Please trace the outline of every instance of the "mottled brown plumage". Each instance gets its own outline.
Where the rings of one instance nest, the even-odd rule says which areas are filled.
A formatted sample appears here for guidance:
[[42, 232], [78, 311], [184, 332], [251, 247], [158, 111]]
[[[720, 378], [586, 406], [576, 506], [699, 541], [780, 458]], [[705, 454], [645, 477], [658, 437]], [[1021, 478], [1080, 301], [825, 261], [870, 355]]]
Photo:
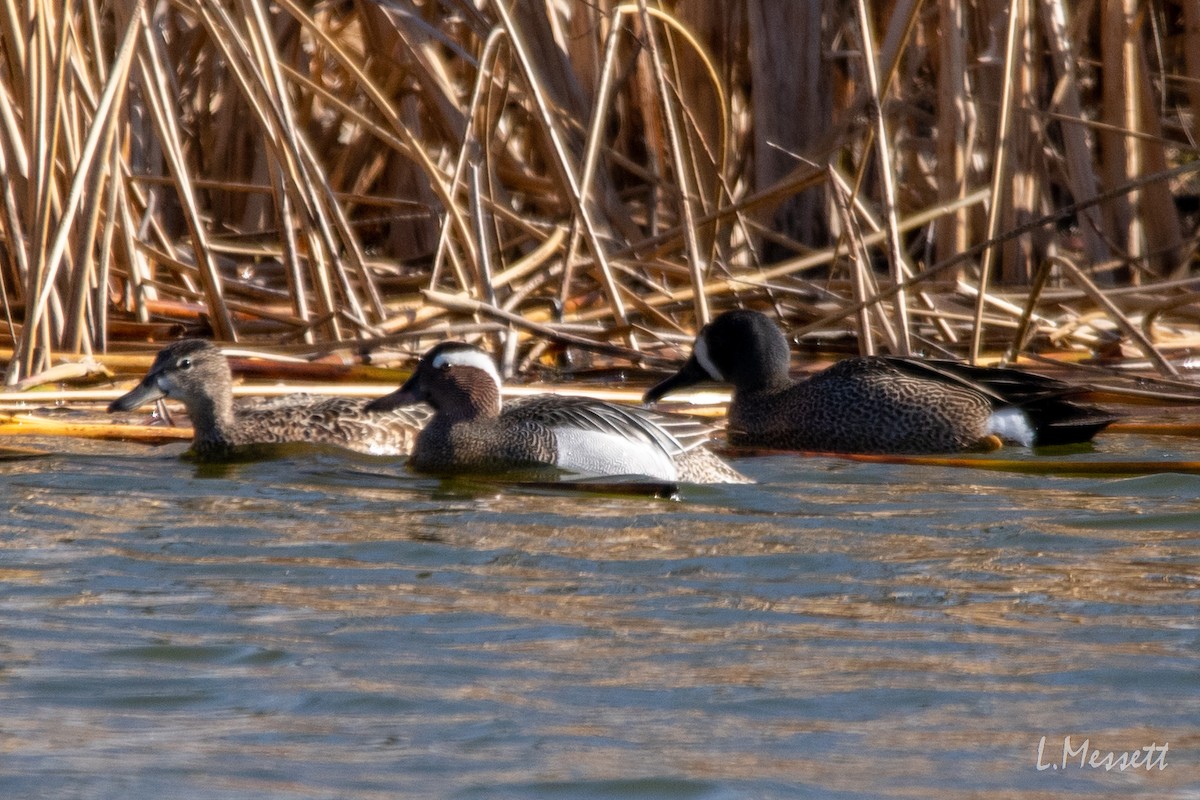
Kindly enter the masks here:
[[359, 452], [380, 455], [405, 455], [410, 452], [421, 427], [433, 414], [423, 405], [389, 412], [365, 410], [366, 400], [291, 394], [253, 406], [234, 406], [231, 373], [226, 358], [217, 347], [203, 340], [190, 339], [173, 343], [160, 351], [146, 376], [137, 387], [111, 403], [108, 411], [129, 411], [165, 396], [183, 403], [194, 428], [192, 451], [198, 458], [216, 460], [232, 457], [255, 445], [300, 442], [334, 445]]
[[992, 435], [1033, 446], [1088, 441], [1115, 418], [1101, 409], [1068, 401], [1079, 390], [1057, 380], [1017, 370], [981, 368], [950, 362], [878, 356], [846, 359], [801, 382], [790, 379], [788, 345], [780, 329], [759, 312], [741, 310], [724, 313], [699, 332], [692, 355], [681, 370], [646, 393], [645, 402], [652, 402], [678, 388], [709, 379], [732, 383], [734, 390], [728, 413], [728, 438], [733, 444], [813, 451], [860, 453], [911, 453], [956, 451], [978, 447]]

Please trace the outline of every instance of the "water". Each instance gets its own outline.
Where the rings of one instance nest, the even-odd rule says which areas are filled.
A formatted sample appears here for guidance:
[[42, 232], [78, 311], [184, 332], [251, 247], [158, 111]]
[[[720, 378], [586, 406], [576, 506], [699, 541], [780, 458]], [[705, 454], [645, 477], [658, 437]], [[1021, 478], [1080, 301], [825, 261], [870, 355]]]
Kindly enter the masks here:
[[[0, 525], [0, 797], [9, 798], [618, 798], [1200, 797], [1200, 477], [1068, 478], [776, 457], [736, 461], [760, 486], [686, 487], [681, 502], [447, 483], [406, 475], [395, 461], [319, 452], [222, 468], [201, 468], [177, 457], [182, 448], [45, 440], [55, 458], [0, 463], [5, 514]], [[1066, 736], [1071, 748], [1123, 752], [1167, 744], [1164, 766], [1105, 770], [1061, 762]], [[1191, 441], [1104, 437], [1099, 454], [1115, 458], [1169, 452], [1187, 459]]]

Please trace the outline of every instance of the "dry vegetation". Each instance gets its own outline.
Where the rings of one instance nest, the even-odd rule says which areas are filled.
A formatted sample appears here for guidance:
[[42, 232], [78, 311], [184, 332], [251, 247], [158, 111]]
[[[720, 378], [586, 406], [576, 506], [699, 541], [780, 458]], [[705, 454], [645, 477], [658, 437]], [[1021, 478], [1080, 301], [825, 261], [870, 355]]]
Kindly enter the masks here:
[[730, 305], [753, 305], [776, 313], [798, 337], [864, 351], [1084, 354], [1173, 374], [1200, 340], [1196, 240], [1200, 126], [1200, 2], [1171, 0], [949, 0], [803, 3], [787, 0], [663, 2], [317, 2], [6, 1], [0, 20], [0, 154], [4, 177], [0, 213], [1, 347], [11, 347], [8, 384], [47, 370], [65, 354], [144, 349], [188, 332], [303, 355], [419, 350], [446, 336], [484, 337], [510, 369], [568, 348], [654, 364], [674, 359], [699, 322]]

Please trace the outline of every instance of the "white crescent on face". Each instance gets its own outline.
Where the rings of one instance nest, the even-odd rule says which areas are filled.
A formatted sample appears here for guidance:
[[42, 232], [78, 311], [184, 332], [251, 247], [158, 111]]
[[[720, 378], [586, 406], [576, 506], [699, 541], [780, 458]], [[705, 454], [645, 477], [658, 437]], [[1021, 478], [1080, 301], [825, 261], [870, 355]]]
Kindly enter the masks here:
[[497, 386], [503, 385], [500, 376], [493, 360], [487, 355], [479, 350], [469, 349], [462, 349], [439, 353], [430, 364], [435, 370], [445, 366], [463, 366], [478, 369], [490, 375]]
[[716, 367], [709, 354], [705, 337], [702, 336], [696, 340], [693, 350], [693, 355], [697, 362], [714, 381], [721, 382], [725, 380], [720, 370]]

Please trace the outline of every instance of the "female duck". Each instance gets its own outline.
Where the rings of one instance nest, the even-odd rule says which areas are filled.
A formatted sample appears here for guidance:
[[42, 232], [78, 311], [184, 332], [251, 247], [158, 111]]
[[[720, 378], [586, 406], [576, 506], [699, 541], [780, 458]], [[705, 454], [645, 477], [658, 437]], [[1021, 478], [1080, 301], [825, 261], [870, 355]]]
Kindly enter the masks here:
[[329, 444], [364, 453], [380, 455], [402, 455], [410, 452], [418, 431], [432, 413], [423, 407], [386, 412], [365, 410], [366, 401], [339, 397], [319, 398], [303, 395], [287, 396], [255, 408], [235, 408], [232, 393], [232, 377], [226, 358], [218, 348], [202, 339], [176, 341], [160, 351], [142, 383], [109, 405], [109, 412], [133, 410], [146, 403], [167, 397], [183, 403], [194, 428], [192, 452], [201, 459], [228, 458], [253, 445], [296, 442]]
[[734, 385], [728, 413], [728, 436], [734, 444], [814, 451], [854, 453], [929, 453], [981, 448], [993, 437], [1027, 446], [1087, 442], [1115, 418], [1097, 407], [1072, 403], [1066, 398], [1081, 391], [1061, 381], [1017, 370], [974, 367], [953, 362], [878, 356], [846, 359], [803, 381], [789, 378], [789, 347], [783, 333], [766, 316], [752, 310], [726, 311], [702, 329], [683, 368], [645, 393], [644, 402], [652, 403], [672, 391], [708, 379]]
[[367, 405], [368, 410], [380, 411], [424, 401], [434, 408], [434, 416], [419, 435], [409, 463], [418, 470], [433, 473], [498, 472], [515, 469], [547, 467], [594, 476], [640, 475], [662, 480], [701, 483], [750, 482], [702, 446], [712, 432], [707, 424], [687, 418], [585, 398], [542, 395], [516, 401], [501, 408], [501, 379], [491, 358], [477, 348], [460, 342], [445, 342], [424, 354], [412, 376], [400, 389]]

